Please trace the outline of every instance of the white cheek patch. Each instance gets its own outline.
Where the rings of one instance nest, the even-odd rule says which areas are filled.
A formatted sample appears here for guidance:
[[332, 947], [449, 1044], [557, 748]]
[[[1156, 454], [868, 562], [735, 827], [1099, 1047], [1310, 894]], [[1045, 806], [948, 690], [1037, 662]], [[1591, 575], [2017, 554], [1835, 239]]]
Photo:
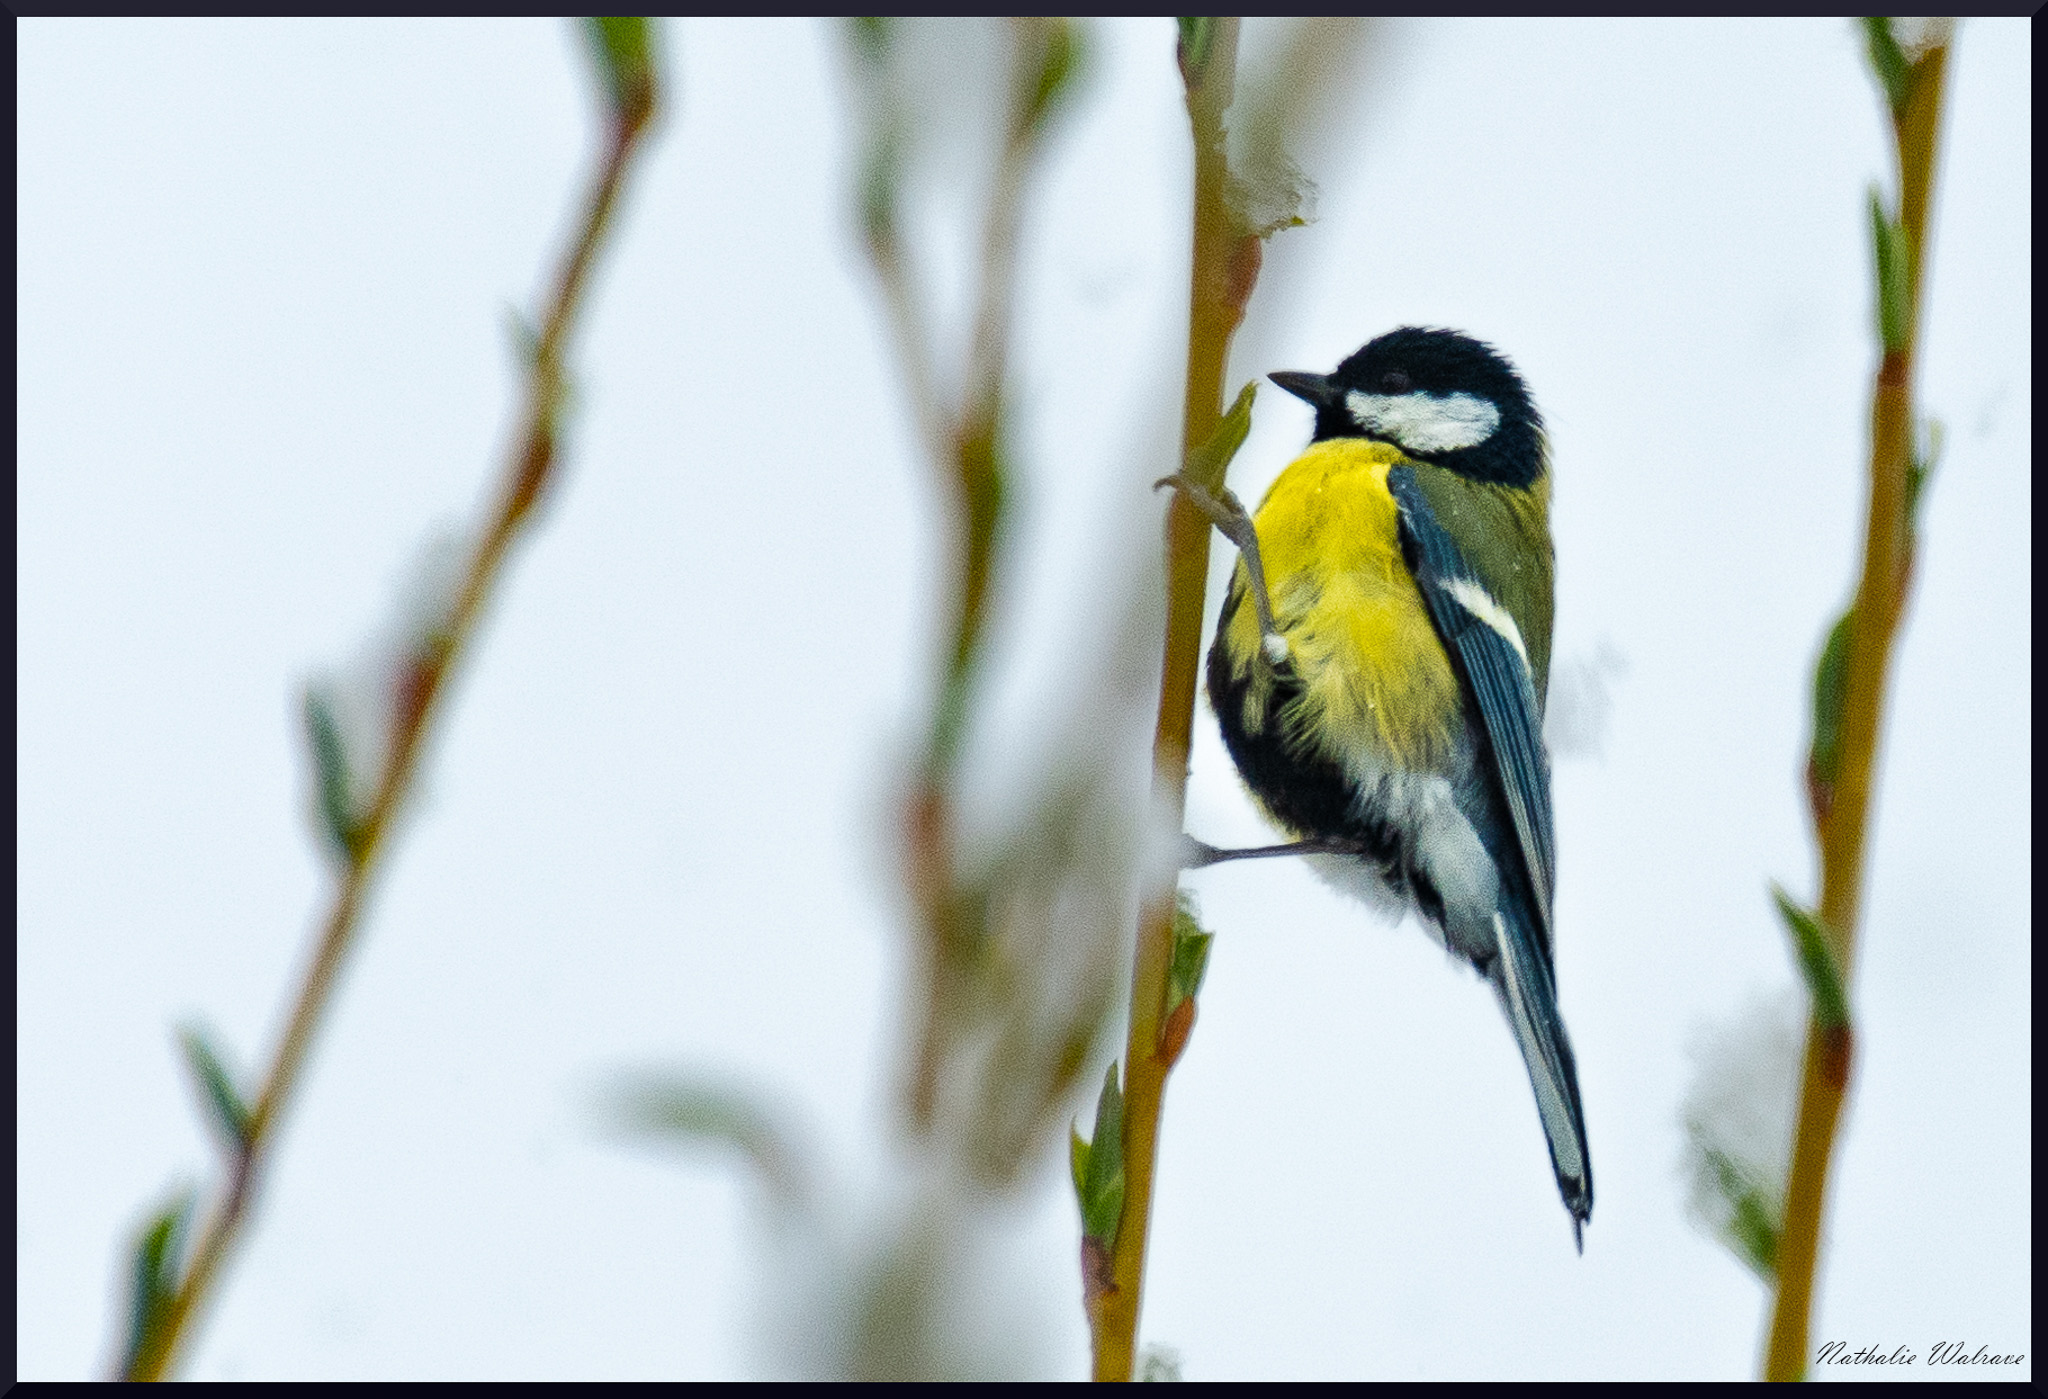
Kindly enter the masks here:
[[1429, 453], [1465, 449], [1486, 441], [1500, 426], [1500, 413], [1496, 405], [1482, 397], [1462, 392], [1442, 396], [1421, 392], [1398, 395], [1374, 395], [1355, 390], [1346, 394], [1346, 404], [1355, 421], [1369, 434], [1392, 440], [1413, 451]]
[[1475, 581], [1463, 578], [1451, 578], [1445, 584], [1446, 590], [1464, 610], [1493, 630], [1511, 645], [1519, 657], [1525, 670], [1529, 669], [1529, 659], [1523, 638], [1513, 617]]

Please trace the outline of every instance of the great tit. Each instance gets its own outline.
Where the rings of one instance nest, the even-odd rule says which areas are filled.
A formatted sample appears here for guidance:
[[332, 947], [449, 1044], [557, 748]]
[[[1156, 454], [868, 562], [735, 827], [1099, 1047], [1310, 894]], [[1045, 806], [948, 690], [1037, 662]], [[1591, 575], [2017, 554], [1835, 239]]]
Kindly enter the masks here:
[[1525, 1058], [1556, 1178], [1579, 1248], [1592, 1203], [1590, 1163], [1575, 1062], [1555, 994], [1553, 916], [1555, 858], [1549, 772], [1542, 731], [1553, 619], [1553, 548], [1548, 527], [1548, 446], [1541, 419], [1517, 370], [1495, 349], [1458, 331], [1404, 327], [1375, 338], [1328, 374], [1278, 372], [1271, 380], [1316, 408], [1314, 438], [1248, 518], [1233, 496], [1172, 479], [1240, 548], [1208, 661], [1207, 690], [1229, 752], [1257, 804], [1295, 843], [1233, 853], [1198, 845], [1192, 865], [1250, 854], [1304, 853], [1327, 880], [1397, 915], [1411, 907], [1450, 952], [1467, 960], [1493, 988]]

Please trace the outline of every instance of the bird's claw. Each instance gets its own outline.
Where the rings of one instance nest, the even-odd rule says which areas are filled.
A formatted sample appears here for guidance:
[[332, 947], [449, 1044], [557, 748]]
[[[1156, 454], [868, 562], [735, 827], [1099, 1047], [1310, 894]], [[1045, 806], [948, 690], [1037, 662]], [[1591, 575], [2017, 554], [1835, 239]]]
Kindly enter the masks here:
[[1249, 577], [1252, 600], [1261, 633], [1260, 654], [1267, 664], [1277, 670], [1291, 661], [1291, 650], [1278, 628], [1268, 591], [1254, 522], [1238, 497], [1225, 485], [1213, 491], [1181, 472], [1156, 481], [1153, 488], [1171, 487], [1208, 518], [1212, 525], [1238, 549]]
[[1228, 487], [1220, 487], [1214, 492], [1181, 472], [1156, 481], [1153, 488], [1172, 487], [1208, 518], [1214, 527], [1243, 552], [1257, 552], [1256, 534], [1252, 519], [1240, 500]]

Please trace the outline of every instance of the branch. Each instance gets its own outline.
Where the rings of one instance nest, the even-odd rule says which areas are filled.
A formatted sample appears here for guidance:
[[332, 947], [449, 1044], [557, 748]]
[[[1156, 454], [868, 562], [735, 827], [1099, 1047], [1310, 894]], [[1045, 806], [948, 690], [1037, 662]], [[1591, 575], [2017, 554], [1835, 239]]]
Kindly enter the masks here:
[[592, 20], [591, 35], [611, 100], [601, 165], [588, 195], [578, 235], [559, 268], [540, 334], [533, 346], [517, 444], [505, 463], [497, 502], [474, 547], [450, 612], [409, 655], [394, 697], [393, 738], [371, 801], [343, 836], [346, 866], [269, 1068], [231, 1146], [227, 1170], [181, 1275], [160, 1290], [139, 1285], [133, 1341], [120, 1376], [133, 1381], [165, 1379], [218, 1283], [224, 1262], [246, 1223], [250, 1206], [318, 1027], [359, 928], [363, 907], [395, 820], [412, 787], [425, 737], [439, 707], [452, 669], [471, 639], [513, 541], [551, 477], [557, 460], [564, 352], [631, 161], [655, 116], [657, 91], [646, 21]]
[[[1896, 223], [1877, 206], [1878, 317], [1883, 353], [1873, 386], [1869, 502], [1862, 572], [1847, 627], [1840, 685], [1837, 748], [1809, 769], [1822, 866], [1819, 922], [1843, 986], [1852, 974], [1886, 684], [1898, 625], [1906, 602], [1911, 569], [1914, 490], [1912, 375], [1920, 314], [1927, 225], [1948, 45], [1945, 29], [1909, 63], [1886, 20], [1867, 20], [1872, 62], [1888, 100], [1902, 183]], [[1809, 1026], [1777, 1267], [1777, 1292], [1764, 1366], [1766, 1380], [1802, 1379], [1808, 1365], [1810, 1316], [1829, 1167], [1852, 1066], [1853, 1031], [1824, 1013], [1818, 1002]]]
[[[1173, 1058], [1165, 1052], [1169, 989], [1175, 943], [1176, 879], [1145, 891], [1133, 967], [1121, 1114], [1123, 1197], [1113, 1240], [1084, 1239], [1084, 1283], [1094, 1345], [1094, 1378], [1128, 1381], [1133, 1371], [1165, 1083]], [[1195, 160], [1194, 221], [1182, 445], [1184, 471], [1216, 434], [1223, 418], [1223, 393], [1229, 346], [1257, 278], [1261, 255], [1261, 233], [1246, 230], [1237, 216], [1225, 148], [1224, 115], [1234, 97], [1239, 20], [1182, 19], [1179, 55], [1193, 137]], [[1178, 491], [1167, 509], [1167, 626], [1153, 756], [1154, 789], [1161, 819], [1178, 828], [1183, 817], [1209, 560], [1210, 520]], [[1106, 1262], [1087, 1253], [1089, 1243], [1109, 1250]]]

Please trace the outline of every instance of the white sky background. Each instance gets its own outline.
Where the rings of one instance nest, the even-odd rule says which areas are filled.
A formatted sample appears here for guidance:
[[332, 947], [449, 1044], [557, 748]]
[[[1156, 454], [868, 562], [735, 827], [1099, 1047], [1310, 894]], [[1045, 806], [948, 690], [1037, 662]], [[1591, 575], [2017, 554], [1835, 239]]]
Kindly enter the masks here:
[[[1573, 1256], [1522, 1071], [1491, 998], [1408, 926], [1390, 929], [1284, 861], [1206, 871], [1194, 881], [1219, 938], [1192, 1047], [1171, 1082], [1144, 1334], [1181, 1352], [1187, 1376], [1747, 1376], [1759, 1351], [1762, 1289], [1684, 1219], [1677, 1117], [1697, 1033], [1793, 976], [1764, 881], [1810, 893], [1814, 865], [1799, 782], [1811, 661], [1855, 566], [1871, 350], [1866, 183], [1891, 177], [1879, 110], [1849, 26], [1417, 24], [1389, 37], [1355, 127], [1314, 158], [1323, 217], [1280, 240], [1232, 375], [1323, 368], [1395, 323], [1453, 324], [1499, 343], [1530, 379], [1556, 444], [1560, 667], [1607, 678], [1601, 738], [1558, 764], [1560, 985], [1582, 1072], [1599, 1192], [1584, 1259]], [[248, 1239], [191, 1363], [194, 1377], [732, 1376], [761, 1370], [759, 1202], [735, 1167], [620, 1148], [597, 1129], [594, 1096], [622, 1066], [695, 1065], [768, 1086], [863, 1193], [886, 1174], [902, 927], [888, 859], [892, 776], [920, 721], [936, 564], [933, 501], [851, 229], [840, 49], [816, 24], [684, 22], [667, 31], [680, 97], [641, 174], [587, 321], [569, 466], [474, 648]], [[378, 629], [435, 530], [470, 517], [496, 465], [515, 381], [503, 308], [531, 305], [584, 172], [592, 103], [575, 37], [561, 25], [100, 25], [18, 24], [18, 1363], [24, 1379], [101, 1373], [134, 1221], [211, 1152], [170, 1032], [196, 1015], [257, 1064], [328, 884], [309, 826], [297, 687]], [[2025, 21], [1971, 21], [1959, 33], [1938, 191], [1920, 398], [1949, 428], [1896, 669], [1858, 980], [1860, 1068], [1836, 1175], [1815, 1339], [2031, 1351], [2031, 68]], [[1113, 518], [1160, 461], [1185, 293], [1187, 149], [1167, 22], [1098, 26], [1094, 69], [1034, 199], [1021, 308], [1019, 576], [987, 746], [1011, 754], [1091, 607], [1105, 549], [1156, 545]], [[1007, 1270], [980, 1305], [1036, 1373], [1080, 1376], [1086, 1352], [1064, 1163], [1048, 1155], [1031, 1196], [1001, 1216]], [[1203, 711], [1188, 821], [1218, 844], [1263, 838]], [[1307, 410], [1270, 394], [1233, 477], [1255, 495], [1306, 439]]]

